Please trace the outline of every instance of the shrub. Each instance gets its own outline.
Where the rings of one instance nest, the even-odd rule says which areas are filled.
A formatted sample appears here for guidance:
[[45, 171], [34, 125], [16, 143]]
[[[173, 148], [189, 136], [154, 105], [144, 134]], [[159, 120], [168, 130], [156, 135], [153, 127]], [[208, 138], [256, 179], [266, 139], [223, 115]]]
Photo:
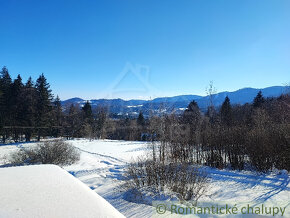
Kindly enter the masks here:
[[40, 143], [35, 147], [26, 149], [22, 149], [12, 154], [10, 158], [10, 163], [13, 165], [19, 165], [40, 164], [54, 164], [62, 166], [72, 164], [78, 161], [80, 157], [79, 153], [73, 146], [66, 142], [62, 140], [54, 140], [52, 141], [47, 141]]
[[187, 163], [171, 163], [165, 164], [161, 162], [149, 160], [140, 160], [140, 159], [135, 162], [130, 164], [127, 171], [125, 176], [127, 179], [125, 182], [125, 186], [126, 190], [146, 190], [152, 192], [168, 191], [171, 193], [176, 195], [179, 200], [184, 201], [193, 201], [196, 203], [200, 197], [204, 194], [207, 188], [207, 176], [196, 167], [192, 166]]

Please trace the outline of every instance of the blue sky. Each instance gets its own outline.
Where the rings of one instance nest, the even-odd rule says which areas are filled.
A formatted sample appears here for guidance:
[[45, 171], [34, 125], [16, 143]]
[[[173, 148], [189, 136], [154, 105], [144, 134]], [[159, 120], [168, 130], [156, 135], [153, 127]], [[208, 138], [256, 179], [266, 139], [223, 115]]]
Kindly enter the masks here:
[[19, 72], [25, 80], [31, 75], [35, 80], [41, 72], [48, 78], [54, 93], [65, 99], [77, 96], [85, 99], [100, 98], [153, 98], [159, 96], [170, 96], [184, 94], [196, 94], [205, 95], [206, 86], [213, 81], [217, 91], [231, 91], [246, 87], [261, 88], [290, 82], [290, 0], [284, 0], [145, 0], [51, 0], [47, 1], [15, 0], [0, 0], [0, 25], [1, 29], [0, 40], [0, 67], [6, 65], [14, 78]]

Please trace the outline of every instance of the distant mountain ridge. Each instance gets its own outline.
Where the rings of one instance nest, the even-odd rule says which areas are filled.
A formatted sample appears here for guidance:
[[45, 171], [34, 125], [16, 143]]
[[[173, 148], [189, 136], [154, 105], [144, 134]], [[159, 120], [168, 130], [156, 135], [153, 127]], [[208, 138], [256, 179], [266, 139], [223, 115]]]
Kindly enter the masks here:
[[[157, 113], [160, 111], [167, 113], [174, 111], [181, 112], [186, 109], [189, 103], [194, 99], [202, 110], [205, 111], [209, 104], [210, 98], [209, 96], [189, 95], [178, 95], [180, 96], [166, 97], [162, 97], [156, 98], [152, 100], [134, 100], [112, 99], [95, 99], [89, 100], [93, 108], [100, 107], [106, 107], [110, 112], [118, 115], [122, 115], [135, 116], [141, 111], [145, 114], [149, 115], [149, 111]], [[216, 107], [220, 106], [223, 102], [227, 95], [230, 99], [232, 104], [243, 104], [252, 102], [257, 93], [261, 90], [264, 97], [276, 97], [286, 92], [287, 87], [283, 86], [271, 86], [273, 87], [262, 88], [264, 89], [250, 88], [246, 88], [240, 89], [236, 91], [230, 92], [227, 91], [218, 93], [213, 95], [213, 102]], [[72, 98], [61, 102], [63, 103], [61, 104], [66, 108], [72, 104], [74, 104], [82, 106], [87, 100], [79, 98]]]

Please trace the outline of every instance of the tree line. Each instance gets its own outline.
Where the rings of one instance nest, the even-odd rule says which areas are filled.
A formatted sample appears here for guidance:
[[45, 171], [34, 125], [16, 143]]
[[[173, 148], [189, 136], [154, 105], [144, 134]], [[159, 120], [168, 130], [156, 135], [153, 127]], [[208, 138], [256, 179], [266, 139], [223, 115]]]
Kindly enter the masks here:
[[63, 107], [58, 96], [54, 97], [49, 83], [43, 73], [34, 81], [31, 77], [25, 82], [23, 82], [20, 74], [14, 79], [12, 79], [7, 68], [4, 66], [0, 72], [0, 133], [2, 143], [6, 143], [11, 141], [15, 142], [36, 140], [38, 141], [44, 137], [66, 137], [67, 139], [84, 137], [92, 139], [106, 138], [128, 140], [139, 140], [143, 130], [144, 129], [139, 127], [146, 125], [142, 112], [139, 119], [134, 119], [127, 117], [120, 119], [114, 119], [114, 116], [109, 114], [108, 109], [103, 107], [98, 107], [93, 109], [89, 101], [86, 102], [82, 105], [73, 104]]
[[[3, 142], [5, 143], [6, 139], [11, 137], [15, 141], [19, 141], [24, 134], [26, 141], [30, 141], [33, 134], [36, 134], [39, 141], [41, 136], [48, 133], [54, 125], [58, 125], [54, 119], [50, 119], [57, 110], [57, 105], [52, 105], [53, 96], [51, 92], [50, 87], [44, 75], [42, 73], [34, 84], [31, 76], [24, 85], [20, 75], [18, 75], [16, 79], [12, 80], [7, 68], [3, 67], [0, 73], [0, 128]], [[56, 99], [55, 104], [57, 104], [60, 99]]]
[[93, 120], [92, 108], [88, 102], [81, 108], [71, 105], [68, 113], [64, 113], [59, 96], [54, 97], [46, 78], [42, 73], [35, 82], [34, 82], [30, 76], [26, 83], [23, 83], [21, 76], [19, 75], [13, 81], [7, 68], [4, 66], [0, 72], [0, 132], [3, 144], [9, 139], [15, 142], [22, 141], [30, 141], [32, 138], [38, 141], [43, 137], [55, 137], [66, 136], [67, 138], [76, 137], [83, 137], [90, 133], [92, 126], [96, 124]]
[[220, 108], [214, 107], [211, 100], [206, 113], [201, 112], [196, 102], [192, 101], [182, 115], [173, 113], [169, 114], [161, 113], [157, 116], [153, 114], [145, 119], [141, 111], [137, 119], [126, 117], [117, 119], [105, 108], [99, 107], [92, 109], [90, 102], [80, 105], [73, 104], [63, 107], [58, 96], [54, 97], [45, 76], [41, 74], [34, 83], [31, 77], [24, 84], [19, 74], [16, 79], [12, 80], [7, 68], [3, 67], [0, 73], [0, 132], [3, 143], [11, 140], [15, 142], [22, 141], [39, 140], [43, 137], [60, 137], [73, 138], [86, 137], [92, 139], [105, 138], [123, 140], [141, 140], [152, 141], [152, 159], [163, 163], [167, 162], [198, 163], [220, 168], [229, 167], [236, 169], [244, 169], [248, 167], [253, 167], [260, 171], [266, 171], [274, 167], [280, 169], [290, 169], [290, 95], [286, 93], [276, 98], [264, 98], [260, 91], [250, 104], [239, 105], [232, 105], [227, 96]]
[[152, 159], [164, 163], [192, 163], [211, 166], [211, 167], [224, 168], [228, 167], [240, 170], [252, 168], [259, 171], [268, 171], [274, 168], [290, 170], [290, 94], [284, 94], [276, 98], [264, 98], [260, 91], [252, 102], [242, 105], [231, 105], [229, 97], [226, 97], [221, 107], [217, 109], [210, 105], [206, 113], [201, 112], [196, 102], [192, 101], [181, 117], [174, 114], [166, 114], [161, 117], [156, 117], [154, 132], [157, 133], [157, 140], [161, 143], [152, 146]]

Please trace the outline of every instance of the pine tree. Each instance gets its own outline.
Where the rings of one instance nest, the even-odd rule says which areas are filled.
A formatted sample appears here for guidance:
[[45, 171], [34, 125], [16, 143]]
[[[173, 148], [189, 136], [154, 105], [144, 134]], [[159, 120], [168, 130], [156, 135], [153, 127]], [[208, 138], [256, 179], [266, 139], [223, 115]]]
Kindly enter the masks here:
[[51, 124], [50, 122], [52, 106], [52, 102], [53, 96], [50, 89], [50, 86], [45, 77], [42, 73], [37, 80], [35, 85], [36, 89], [37, 96], [36, 115], [36, 125], [38, 129], [38, 142], [40, 139], [41, 133], [43, 129], [47, 127]]
[[21, 94], [23, 90], [23, 86], [22, 79], [20, 75], [18, 75], [16, 79], [13, 82], [11, 88], [11, 96], [10, 100], [11, 104], [11, 118], [10, 122], [14, 129], [14, 141], [18, 141], [19, 130], [18, 130], [20, 126], [23, 126], [24, 122], [22, 110], [23, 105], [21, 101]]
[[[137, 119], [137, 126], [135, 128], [136, 128], [136, 132], [135, 130], [137, 138], [138, 139], [145, 140], [145, 135], [143, 135], [145, 128], [145, 121], [142, 111], [140, 111]], [[134, 126], [132, 126], [133, 128], [135, 127]]]
[[138, 126], [142, 126], [142, 128], [145, 124], [145, 121], [142, 111], [140, 111], [138, 116], [137, 121]]
[[232, 121], [232, 108], [230, 102], [230, 100], [228, 96], [227, 95], [221, 107], [220, 113], [221, 117], [221, 122], [226, 125], [229, 126], [231, 125]]
[[68, 140], [70, 137], [74, 137], [76, 136], [75, 133], [79, 130], [80, 126], [79, 111], [74, 105], [75, 104], [71, 104], [69, 109], [69, 113], [66, 120], [66, 133]]
[[33, 131], [34, 126], [35, 128], [36, 122], [36, 113], [37, 95], [36, 90], [34, 86], [34, 84], [31, 77], [30, 76], [28, 80], [24, 86], [23, 91], [21, 97], [21, 102], [23, 106], [22, 109], [23, 109], [21, 113], [23, 114], [24, 124], [25, 128], [26, 127], [24, 132], [26, 141], [30, 141]]
[[[8, 70], [5, 66], [2, 69], [1, 73], [0, 71], [0, 125], [1, 129], [3, 126], [8, 126], [10, 125], [11, 115], [11, 106], [12, 108], [11, 99], [11, 90], [12, 80], [9, 74]], [[5, 132], [2, 132], [3, 139], [3, 143], [5, 143], [6, 137], [8, 137]]]
[[[188, 145], [198, 144], [199, 142], [199, 130], [201, 123], [202, 118], [201, 115], [200, 110], [196, 101], [193, 100], [188, 106], [186, 110], [184, 112], [182, 118], [184, 124], [188, 124], [185, 126], [189, 127], [189, 134], [187, 138], [186, 139], [188, 143]], [[188, 150], [192, 151], [192, 149], [188, 149]]]
[[105, 126], [106, 128], [107, 120], [107, 108], [102, 107], [98, 107], [96, 110], [96, 121], [94, 123], [93, 132], [94, 136], [98, 137], [99, 138], [104, 138], [106, 135]]
[[7, 68], [5, 66], [2, 69], [1, 73], [0, 71], [0, 85], [1, 99], [1, 103], [0, 101], [1, 106], [2, 116], [8, 119], [5, 120], [9, 120], [9, 118], [11, 106], [10, 97], [11, 99], [11, 90], [12, 80], [9, 73]]
[[264, 97], [263, 96], [261, 91], [259, 91], [257, 95], [254, 99], [253, 103], [253, 107], [256, 108], [263, 106], [262, 105], [265, 101]]
[[82, 136], [90, 138], [90, 139], [93, 138], [93, 130], [94, 122], [92, 110], [91, 105], [89, 101], [87, 101], [82, 108], [83, 119], [81, 132]]
[[11, 100], [12, 110], [11, 110], [13, 117], [11, 121], [13, 122], [13, 125], [21, 125], [22, 121], [19, 113], [21, 110], [22, 105], [21, 103], [23, 102], [20, 102], [21, 94], [23, 92], [23, 88], [24, 86], [22, 82], [22, 79], [20, 75], [18, 75], [16, 79], [13, 82], [11, 88]]
[[61, 102], [59, 97], [57, 94], [57, 96], [53, 103], [53, 125], [55, 126], [55, 130], [54, 133], [55, 137], [58, 137], [61, 132], [61, 127], [63, 119], [62, 108]]
[[0, 71], [1, 82], [1, 86], [5, 88], [9, 87], [11, 85], [12, 81], [12, 80], [9, 73], [7, 68], [4, 66], [2, 69], [1, 73]]
[[183, 116], [183, 122], [189, 124], [194, 125], [194, 126], [200, 121], [201, 117], [200, 109], [199, 108], [197, 102], [193, 100], [188, 106], [186, 110], [184, 111]]
[[54, 116], [55, 114], [54, 120], [56, 121], [55, 123], [57, 126], [61, 125], [62, 119], [62, 108], [60, 99], [58, 95], [57, 95], [56, 99], [55, 99], [53, 104], [54, 106]]
[[82, 108], [83, 113], [84, 117], [84, 122], [91, 124], [93, 119], [93, 115], [91, 105], [89, 101], [87, 101]]

